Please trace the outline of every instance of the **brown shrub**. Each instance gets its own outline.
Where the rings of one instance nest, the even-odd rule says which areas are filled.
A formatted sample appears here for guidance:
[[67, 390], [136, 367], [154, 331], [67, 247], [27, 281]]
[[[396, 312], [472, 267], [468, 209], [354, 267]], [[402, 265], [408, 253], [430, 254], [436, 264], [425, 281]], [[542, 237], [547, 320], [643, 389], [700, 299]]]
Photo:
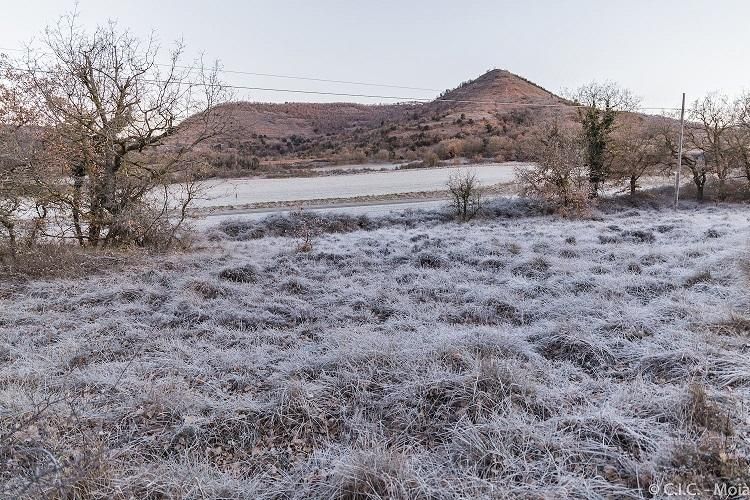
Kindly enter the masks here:
[[591, 192], [588, 173], [584, 165], [581, 146], [575, 135], [571, 131], [560, 129], [554, 124], [546, 134], [538, 139], [535, 146], [537, 162], [533, 166], [517, 168], [516, 173], [522, 195], [542, 200], [554, 210], [565, 216], [583, 216], [589, 214], [592, 206]]
[[434, 151], [428, 151], [423, 155], [422, 160], [423, 166], [430, 167], [434, 167], [438, 165], [440, 160], [438, 156]]

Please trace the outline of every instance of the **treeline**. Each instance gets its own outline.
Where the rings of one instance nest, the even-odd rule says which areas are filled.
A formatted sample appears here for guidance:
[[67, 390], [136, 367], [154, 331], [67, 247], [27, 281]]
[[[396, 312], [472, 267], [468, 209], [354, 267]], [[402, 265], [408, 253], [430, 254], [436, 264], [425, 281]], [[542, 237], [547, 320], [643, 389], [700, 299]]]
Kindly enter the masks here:
[[[218, 166], [229, 171], [256, 171], [265, 160], [241, 142], [225, 148], [219, 140], [228, 124], [227, 106], [219, 106], [227, 97], [214, 68], [181, 64], [183, 46], [177, 45], [168, 52], [169, 65], [158, 64], [159, 50], [153, 40], [141, 41], [112, 23], [86, 34], [72, 16], [45, 31], [39, 51], [17, 60], [0, 60], [0, 243], [12, 260], [20, 246], [32, 247], [37, 241], [71, 241], [86, 247], [126, 245], [167, 246], [176, 239], [190, 204], [200, 193], [197, 182]], [[513, 109], [476, 119], [463, 113], [440, 113], [430, 108], [405, 108], [412, 115], [400, 126], [386, 122], [396, 108], [382, 106], [379, 126], [373, 130], [354, 125], [349, 142], [339, 143], [326, 134], [317, 141], [297, 134], [271, 145], [263, 133], [255, 139], [280, 152], [323, 148], [332, 161], [421, 160], [428, 166], [459, 157], [533, 160], [536, 166], [518, 171], [524, 194], [539, 197], [567, 211], [586, 206], [610, 185], [626, 183], [635, 194], [643, 177], [673, 172], [678, 159], [678, 122], [673, 118], [637, 114], [638, 98], [615, 84], [592, 83], [566, 96], [577, 107], [563, 107], [547, 112]], [[693, 102], [688, 113], [682, 162], [701, 200], [712, 178], [716, 181], [715, 198], [726, 199], [736, 183], [750, 184], [750, 93], [734, 99], [712, 93]], [[313, 116], [329, 108], [323, 105], [286, 106], [287, 112]], [[363, 106], [334, 105], [351, 117], [363, 115]], [[173, 139], [183, 121], [190, 118], [178, 141]]]
[[[535, 160], [535, 166], [517, 171], [524, 195], [542, 198], [563, 211], [585, 211], [607, 185], [627, 183], [631, 196], [636, 193], [641, 179], [646, 176], [673, 175], [678, 165], [679, 122], [676, 115], [652, 116], [637, 114], [639, 100], [628, 91], [612, 83], [592, 83], [570, 93], [570, 98], [577, 107], [577, 123], [553, 121], [538, 126], [530, 145], [529, 156]], [[737, 191], [750, 189], [750, 94], [746, 93], [734, 99], [718, 93], [711, 93], [693, 102], [688, 109], [684, 129], [684, 141], [681, 165], [694, 185], [697, 199], [703, 201], [708, 183], [713, 179], [717, 187], [713, 196], [719, 200], [725, 200]]]

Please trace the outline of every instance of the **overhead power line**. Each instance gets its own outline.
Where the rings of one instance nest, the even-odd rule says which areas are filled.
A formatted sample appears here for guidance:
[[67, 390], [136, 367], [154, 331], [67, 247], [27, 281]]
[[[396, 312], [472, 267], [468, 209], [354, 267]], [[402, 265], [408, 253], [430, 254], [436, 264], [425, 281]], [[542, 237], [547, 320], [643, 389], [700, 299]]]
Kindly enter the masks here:
[[[268, 91], [277, 92], [324, 95], [342, 97], [355, 97], [385, 99], [396, 100], [405, 103], [452, 102], [455, 103], [468, 103], [510, 106], [544, 107], [586, 108], [590, 106], [562, 103], [530, 103], [507, 101], [498, 101], [440, 98], [419, 98], [399, 96], [332, 92], [277, 88], [236, 85], [217, 84], [198, 82], [182, 82], [186, 85], [197, 86], [219, 86], [227, 88], [242, 90]], [[680, 109], [671, 107], [636, 107], [637, 110], [669, 110]], [[149, 80], [148, 83], [162, 84], [167, 82], [156, 80]]]
[[[231, 70], [219, 69], [218, 71], [222, 73], [233, 74], [256, 76], [269, 77], [285, 79], [299, 80], [331, 83], [388, 88], [392, 88], [408, 90], [416, 90], [440, 92], [440, 89], [436, 89], [420, 87], [416, 87], [388, 84], [371, 83], [365, 82], [329, 79], [309, 77], [285, 75]], [[176, 66], [182, 69], [189, 69], [189, 67], [183, 66]]]
[[[284, 79], [329, 83], [376, 87], [435, 92], [440, 92], [440, 89], [400, 85], [357, 81], [341, 80], [306, 76], [290, 75], [267, 73], [244, 71], [219, 68], [216, 70], [220, 73], [253, 76], [266, 77]], [[4, 51], [23, 52], [23, 49], [16, 49], [0, 47], [0, 51]], [[195, 69], [192, 66], [180, 65], [173, 66], [180, 69]], [[158, 66], [165, 67], [174, 67], [170, 64], [154, 63]]]
[[[230, 84], [220, 84], [204, 82], [172, 82], [191, 86], [220, 87], [238, 90], [245, 90], [275, 92], [311, 95], [321, 95], [339, 97], [351, 97], [394, 100], [398, 103], [415, 103], [446, 102], [472, 104], [483, 104], [501, 106], [533, 107], [542, 108], [585, 108], [589, 106], [564, 103], [535, 103], [503, 101], [461, 99], [454, 99], [441, 97], [433, 98], [420, 98], [389, 95], [319, 91], [270, 87], [264, 87]], [[663, 111], [680, 109], [680, 108], [661, 106], [663, 107], [637, 107], [633, 110], [650, 111], [659, 110]], [[162, 80], [143, 80], [147, 83], [158, 84], [164, 84], [169, 82]], [[11, 67], [19, 71], [30, 71], [26, 68]], [[51, 73], [50, 71], [36, 70], [42, 72]]]

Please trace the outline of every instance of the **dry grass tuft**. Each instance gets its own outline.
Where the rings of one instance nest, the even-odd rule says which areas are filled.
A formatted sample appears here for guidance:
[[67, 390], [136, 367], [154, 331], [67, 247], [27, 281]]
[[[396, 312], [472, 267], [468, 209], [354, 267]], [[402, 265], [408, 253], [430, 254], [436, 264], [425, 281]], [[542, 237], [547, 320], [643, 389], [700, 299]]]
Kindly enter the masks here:
[[0, 280], [19, 279], [44, 279], [73, 278], [101, 273], [103, 271], [117, 271], [122, 270], [127, 262], [145, 257], [142, 252], [132, 252], [108, 250], [97, 250], [85, 249], [73, 244], [37, 244], [30, 248], [20, 247], [14, 259], [4, 247], [0, 246]]
[[688, 427], [695, 427], [704, 429], [708, 431], [729, 435], [733, 434], [733, 429], [732, 420], [729, 412], [721, 409], [715, 402], [711, 401], [706, 392], [705, 386], [697, 383], [692, 383], [688, 389], [688, 395], [686, 405], [686, 423]]

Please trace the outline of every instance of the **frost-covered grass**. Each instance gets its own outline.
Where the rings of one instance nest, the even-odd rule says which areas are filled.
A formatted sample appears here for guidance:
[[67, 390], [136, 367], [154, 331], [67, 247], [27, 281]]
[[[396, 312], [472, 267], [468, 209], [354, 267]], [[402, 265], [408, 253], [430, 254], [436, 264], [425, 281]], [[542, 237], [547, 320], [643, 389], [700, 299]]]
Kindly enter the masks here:
[[[78, 498], [318, 498], [647, 497], [650, 483], [747, 481], [750, 380], [750, 303], [745, 272], [749, 220], [746, 208], [705, 208], [679, 212], [646, 209], [612, 212], [598, 219], [574, 221], [545, 216], [489, 218], [463, 225], [424, 215], [413, 225], [398, 220], [337, 228], [316, 238], [310, 252], [297, 252], [298, 240], [272, 228], [291, 222], [277, 219], [250, 227], [224, 226], [201, 251], [77, 281], [28, 282], [0, 295], [0, 483], [9, 497], [37, 473], [45, 493], [63, 494], [54, 487], [61, 483]], [[16, 432], [12, 426], [33, 417], [41, 406], [43, 413]], [[26, 495], [41, 496], [35, 485]]]

